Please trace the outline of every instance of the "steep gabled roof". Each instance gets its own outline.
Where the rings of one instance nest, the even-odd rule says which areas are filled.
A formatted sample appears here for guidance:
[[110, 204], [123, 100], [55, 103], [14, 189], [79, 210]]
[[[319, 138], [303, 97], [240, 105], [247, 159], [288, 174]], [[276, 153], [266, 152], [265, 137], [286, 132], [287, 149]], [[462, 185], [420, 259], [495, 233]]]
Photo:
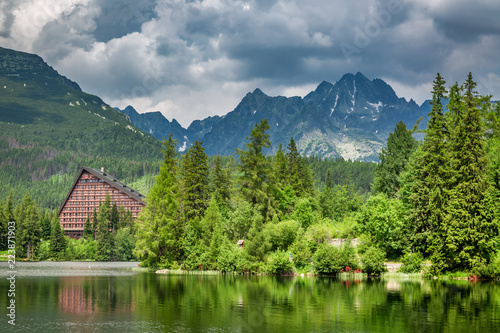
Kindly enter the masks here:
[[59, 215], [68, 200], [83, 172], [86, 171], [102, 180], [106, 183], [119, 190], [125, 193], [129, 196], [135, 199], [140, 203], [145, 204], [144, 200], [145, 196], [136, 191], [123, 183], [119, 181], [113, 176], [99, 170], [87, 167], [82, 167], [79, 172], [72, 186], [62, 204], [59, 210]]

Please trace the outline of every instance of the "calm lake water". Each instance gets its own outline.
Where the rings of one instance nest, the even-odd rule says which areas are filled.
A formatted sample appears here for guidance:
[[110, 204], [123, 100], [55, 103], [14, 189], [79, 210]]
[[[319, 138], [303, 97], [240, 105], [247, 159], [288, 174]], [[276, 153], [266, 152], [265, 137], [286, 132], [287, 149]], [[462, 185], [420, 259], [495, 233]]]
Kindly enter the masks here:
[[137, 263], [106, 263], [45, 262], [41, 263], [17, 263], [17, 274], [15, 283], [16, 327], [9, 325], [7, 314], [9, 283], [6, 278], [8, 269], [6, 263], [0, 263], [0, 332], [274, 332], [500, 332], [500, 283], [456, 281], [451, 282], [408, 280], [342, 280], [333, 278], [200, 275], [161, 275], [137, 271]]

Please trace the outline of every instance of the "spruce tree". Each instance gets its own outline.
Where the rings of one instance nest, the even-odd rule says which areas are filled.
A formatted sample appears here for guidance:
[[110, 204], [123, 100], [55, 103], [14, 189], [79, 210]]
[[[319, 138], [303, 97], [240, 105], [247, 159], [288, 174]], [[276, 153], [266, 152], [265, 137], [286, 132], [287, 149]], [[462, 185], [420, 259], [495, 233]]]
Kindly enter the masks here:
[[305, 197], [311, 195], [313, 191], [313, 180], [311, 170], [307, 166], [304, 159], [299, 153], [295, 142], [292, 136], [286, 150], [288, 150], [285, 156], [286, 158], [286, 184], [290, 185], [293, 189], [297, 197]]
[[447, 127], [449, 131], [448, 133], [450, 137], [454, 135], [454, 132], [459, 124], [463, 121], [463, 115], [465, 108], [463, 102], [461, 91], [461, 87], [456, 83], [449, 89], [448, 103], [446, 107], [448, 111], [446, 115], [446, 119]]
[[88, 239], [86, 240], [93, 239], [93, 234], [92, 225], [91, 225], [89, 216], [88, 214], [85, 222], [83, 234], [83, 238]]
[[383, 148], [379, 155], [380, 161], [376, 168], [374, 179], [373, 191], [376, 193], [384, 193], [389, 197], [394, 197], [400, 187], [400, 177], [406, 166], [411, 155], [416, 148], [417, 142], [412, 135], [412, 131], [407, 129], [405, 124], [401, 121], [396, 124], [395, 131], [390, 133], [387, 142], [387, 146]]
[[254, 206], [265, 218], [270, 220], [275, 213], [272, 201], [273, 185], [271, 174], [271, 166], [270, 162], [264, 155], [264, 149], [271, 147], [269, 136], [266, 132], [270, 129], [267, 119], [263, 119], [260, 123], [255, 125], [251, 132], [250, 137], [245, 138], [249, 141], [246, 145], [246, 150], [236, 149], [238, 155], [240, 160], [239, 170], [242, 174], [239, 180], [241, 187], [241, 192], [244, 198]]
[[286, 155], [287, 167], [287, 172], [288, 182], [292, 187], [295, 193], [298, 197], [302, 196], [304, 191], [303, 180], [300, 175], [301, 163], [301, 157], [299, 153], [293, 137], [291, 137], [287, 149], [288, 151]]
[[274, 166], [273, 166], [275, 174], [275, 179], [278, 185], [282, 188], [287, 184], [288, 184], [288, 176], [289, 174], [287, 168], [287, 161], [283, 147], [284, 146], [280, 143], [276, 152], [274, 160]]
[[212, 193], [218, 193], [220, 198], [224, 203], [228, 203], [230, 199], [230, 183], [229, 176], [227, 172], [224, 168], [222, 164], [221, 156], [217, 155], [215, 159], [212, 180]]
[[40, 223], [36, 205], [28, 191], [27, 191], [20, 205], [17, 205], [14, 212], [16, 223], [16, 256], [20, 258], [26, 257], [27, 259], [32, 258], [34, 254], [41, 237], [42, 231], [40, 227]]
[[15, 222], [14, 210], [13, 193], [12, 191], [11, 191], [7, 199], [7, 200], [4, 211], [5, 215], [5, 218], [9, 221], [13, 221]]
[[120, 223], [119, 219], [120, 219], [119, 215], [118, 208], [115, 201], [111, 209], [110, 222], [110, 228], [113, 234], [114, 235], [119, 227], [119, 223]]
[[23, 242], [26, 248], [26, 259], [34, 259], [35, 254], [41, 238], [42, 232], [40, 225], [40, 220], [39, 215], [36, 207], [33, 201], [31, 204], [25, 208], [25, 215], [23, 223]]
[[456, 127], [450, 141], [450, 162], [451, 170], [449, 197], [447, 204], [446, 217], [442, 227], [439, 231], [440, 237], [440, 246], [434, 246], [437, 250], [431, 258], [435, 272], [454, 270], [467, 270], [478, 266], [487, 265], [495, 252], [499, 233], [497, 220], [494, 215], [494, 205], [495, 198], [490, 194], [494, 192], [493, 187], [488, 178], [488, 171], [482, 122], [479, 106], [480, 100], [475, 88], [476, 84], [473, 80], [471, 72], [469, 74], [463, 88], [463, 114]]
[[147, 204], [136, 221], [136, 235], [137, 239], [136, 246], [134, 253], [141, 261], [143, 266], [156, 268], [163, 267], [176, 267], [175, 262], [183, 259], [184, 225], [180, 217], [179, 202], [179, 193], [178, 182], [176, 178], [177, 173], [175, 161], [175, 151], [176, 141], [171, 133], [169, 139], [163, 141], [164, 147], [164, 162], [160, 168], [160, 172], [146, 199]]
[[182, 167], [184, 191], [183, 206], [186, 222], [194, 218], [202, 218], [208, 205], [209, 197], [209, 171], [207, 161], [207, 157], [200, 141], [195, 141], [192, 147], [190, 147], [183, 159], [183, 169]]
[[40, 226], [42, 230], [42, 232], [41, 236], [43, 240], [47, 240], [50, 238], [51, 232], [51, 220], [48, 212], [46, 212], [40, 223]]
[[321, 190], [319, 200], [319, 205], [321, 209], [322, 215], [324, 218], [328, 218], [333, 219], [334, 217], [334, 211], [333, 192], [331, 174], [330, 170], [327, 170], [327, 173], [325, 183], [325, 187]]
[[99, 211], [97, 215], [97, 225], [96, 240], [97, 242], [96, 247], [96, 259], [99, 261], [108, 261], [113, 259], [114, 243], [114, 237], [111, 229], [112, 227], [111, 217], [112, 215], [111, 200], [109, 194], [107, 194], [103, 203], [99, 207]]
[[439, 246], [439, 238], [437, 230], [442, 226], [446, 199], [446, 180], [448, 176], [448, 157], [446, 153], [446, 148], [448, 133], [443, 112], [442, 100], [446, 97], [445, 81], [438, 72], [433, 84], [433, 98], [431, 102], [432, 107], [429, 116], [428, 126], [422, 146], [413, 153], [403, 177], [401, 196], [407, 211], [405, 227], [409, 246], [414, 251], [439, 251], [431, 246]]
[[59, 218], [56, 215], [51, 222], [51, 234], [50, 239], [49, 254], [52, 259], [59, 260], [65, 260], [65, 254], [67, 242], [65, 235], [64, 237], [64, 232], [60, 224]]
[[98, 230], [98, 225], [97, 220], [98, 222], [98, 216], [96, 208], [94, 207], [92, 215], [92, 227], [93, 237], [95, 241], [96, 239], [96, 238]]

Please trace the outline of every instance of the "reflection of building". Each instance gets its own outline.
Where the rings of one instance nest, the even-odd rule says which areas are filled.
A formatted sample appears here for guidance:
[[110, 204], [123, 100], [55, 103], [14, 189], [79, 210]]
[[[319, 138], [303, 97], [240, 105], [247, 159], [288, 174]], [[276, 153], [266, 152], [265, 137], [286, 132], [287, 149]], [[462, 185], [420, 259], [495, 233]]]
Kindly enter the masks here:
[[123, 288], [127, 292], [117, 294], [117, 285], [119, 280], [108, 277], [105, 279], [97, 279], [87, 276], [73, 276], [65, 278], [61, 278], [59, 284], [58, 301], [58, 305], [61, 312], [83, 315], [94, 314], [98, 312], [116, 312], [131, 313], [135, 312], [135, 297], [129, 292], [128, 288]]
[[91, 314], [96, 310], [94, 310], [91, 297], [85, 297], [82, 287], [82, 280], [85, 278], [79, 277], [71, 277], [71, 280], [65, 279], [62, 281], [70, 283], [63, 283], [60, 287], [58, 298], [58, 302], [59, 306], [62, 311], [71, 313], [80, 314]]
[[114, 177], [106, 173], [103, 167], [100, 171], [92, 168], [82, 167], [61, 207], [59, 211], [59, 215], [61, 226], [65, 230], [65, 234], [71, 237], [78, 238], [82, 237], [84, 226], [87, 216], [89, 216], [91, 223], [94, 209], [98, 210], [100, 203], [104, 201], [107, 194], [110, 195], [112, 205], [122, 206], [127, 210], [131, 211], [134, 220], [144, 205], [144, 196], [135, 190], [120, 182]]

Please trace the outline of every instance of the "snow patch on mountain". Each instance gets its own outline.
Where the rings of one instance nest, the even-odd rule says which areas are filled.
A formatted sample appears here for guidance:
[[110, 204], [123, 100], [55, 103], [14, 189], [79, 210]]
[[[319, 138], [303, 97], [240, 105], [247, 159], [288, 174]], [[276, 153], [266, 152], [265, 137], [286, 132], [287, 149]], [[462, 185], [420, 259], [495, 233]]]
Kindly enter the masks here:
[[367, 102], [369, 105], [376, 109], [377, 113], [381, 112], [380, 111], [379, 109], [382, 105], [383, 107], [383, 105], [381, 101], [377, 102], [379, 103], [373, 103]]

